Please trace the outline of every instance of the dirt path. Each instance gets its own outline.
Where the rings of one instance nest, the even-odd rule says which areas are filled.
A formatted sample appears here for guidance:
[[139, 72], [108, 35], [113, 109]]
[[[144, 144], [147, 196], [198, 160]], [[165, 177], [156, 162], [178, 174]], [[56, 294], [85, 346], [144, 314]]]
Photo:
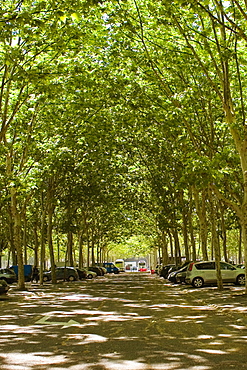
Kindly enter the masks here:
[[43, 287], [31, 285], [28, 292], [10, 291], [8, 298], [0, 301], [1, 314], [0, 339], [0, 370], [7, 370], [60, 370], [64, 369], [75, 370], [143, 370], [187, 369], [194, 370], [223, 369], [245, 369], [247, 360], [247, 322], [246, 318], [247, 298], [242, 295], [243, 288], [229, 287], [220, 293], [214, 288], [205, 288], [198, 290], [185, 286], [177, 286], [166, 284], [164, 280], [154, 275], [138, 273], [131, 273], [104, 277], [89, 281], [60, 284], [54, 287], [48, 284]]

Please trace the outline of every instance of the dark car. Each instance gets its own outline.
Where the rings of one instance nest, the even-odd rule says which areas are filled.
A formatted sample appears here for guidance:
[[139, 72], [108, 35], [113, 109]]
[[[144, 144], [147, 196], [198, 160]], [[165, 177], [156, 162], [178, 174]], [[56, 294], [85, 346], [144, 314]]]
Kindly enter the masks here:
[[97, 277], [97, 273], [95, 272], [82, 267], [83, 268], [76, 268], [76, 269], [78, 273], [80, 281], [82, 279], [92, 279], [96, 277]]
[[76, 268], [78, 275], [80, 280], [88, 278], [87, 277], [88, 273], [86, 269], [82, 268]]
[[17, 281], [17, 276], [13, 269], [7, 268], [0, 268], [0, 280], [4, 280], [5, 281], [9, 284], [11, 284]]
[[104, 274], [102, 269], [98, 266], [90, 266], [88, 269], [91, 271], [95, 272], [97, 275], [98, 276], [103, 276]]
[[[77, 271], [75, 268], [71, 267], [56, 267], [55, 271], [57, 280], [63, 280], [72, 281], [79, 280], [79, 276]], [[51, 275], [51, 271], [45, 271], [43, 275], [43, 281], [49, 281], [52, 279]]]
[[166, 265], [161, 268], [160, 268], [159, 272], [159, 276], [163, 277], [164, 279], [168, 279], [167, 278], [169, 274], [169, 270], [170, 272], [171, 267], [175, 267], [175, 264], [170, 264]]
[[4, 294], [8, 294], [7, 293], [10, 287], [9, 286], [5, 280], [0, 280], [0, 295]]
[[101, 266], [98, 267], [102, 270], [102, 274], [105, 275], [107, 273], [107, 269], [105, 267]]
[[188, 265], [186, 265], [181, 268], [177, 270], [170, 272], [168, 276], [168, 280], [173, 283], [180, 283], [185, 282], [186, 272], [188, 268]]

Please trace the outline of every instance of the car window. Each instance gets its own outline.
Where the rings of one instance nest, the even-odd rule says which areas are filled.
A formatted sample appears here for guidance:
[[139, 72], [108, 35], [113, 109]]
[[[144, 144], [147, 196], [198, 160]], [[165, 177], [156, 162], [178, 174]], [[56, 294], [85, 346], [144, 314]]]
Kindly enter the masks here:
[[202, 262], [204, 263], [196, 264], [195, 263], [195, 267], [199, 270], [214, 270], [215, 268], [215, 262]]
[[235, 270], [235, 267], [231, 265], [224, 262], [220, 262], [220, 266], [221, 270]]

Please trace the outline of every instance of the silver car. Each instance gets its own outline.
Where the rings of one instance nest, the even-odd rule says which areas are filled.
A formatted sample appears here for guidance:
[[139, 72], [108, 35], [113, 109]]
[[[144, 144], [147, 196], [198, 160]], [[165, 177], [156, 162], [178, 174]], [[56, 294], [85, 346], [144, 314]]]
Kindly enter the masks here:
[[0, 268], [0, 280], [4, 280], [5, 281], [9, 284], [11, 284], [17, 281], [17, 277], [15, 273], [12, 269], [8, 268]]
[[[217, 284], [217, 277], [216, 270], [215, 261], [203, 261], [201, 262], [194, 262], [190, 263], [186, 273], [185, 282], [191, 285], [196, 288], [200, 288], [206, 284]], [[245, 285], [245, 271], [230, 264], [225, 262], [220, 262], [222, 279], [224, 283], [233, 283], [239, 285]]]

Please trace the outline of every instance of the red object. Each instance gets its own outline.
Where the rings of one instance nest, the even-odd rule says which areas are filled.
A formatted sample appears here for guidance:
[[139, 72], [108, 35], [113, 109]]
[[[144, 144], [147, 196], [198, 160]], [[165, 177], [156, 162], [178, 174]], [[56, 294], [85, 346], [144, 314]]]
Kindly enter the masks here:
[[188, 271], [192, 271], [192, 266], [193, 268], [194, 263], [190, 263], [188, 270]]

